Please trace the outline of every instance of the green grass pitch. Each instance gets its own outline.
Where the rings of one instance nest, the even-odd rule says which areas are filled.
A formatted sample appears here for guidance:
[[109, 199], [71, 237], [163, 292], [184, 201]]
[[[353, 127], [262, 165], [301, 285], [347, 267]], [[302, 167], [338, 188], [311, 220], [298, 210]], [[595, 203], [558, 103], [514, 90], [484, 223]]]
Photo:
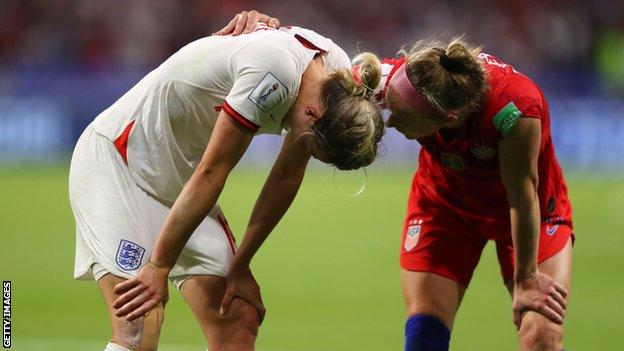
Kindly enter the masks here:
[[[401, 226], [412, 169], [369, 169], [366, 192], [356, 197], [345, 196], [362, 182], [362, 175], [333, 174], [327, 167], [310, 173], [292, 208], [258, 254], [253, 267], [261, 286], [268, 313], [257, 343], [259, 351], [384, 350], [401, 350], [404, 318], [403, 303], [399, 287], [398, 249]], [[68, 202], [66, 166], [0, 169], [0, 278], [13, 281], [13, 349], [22, 351], [55, 350], [102, 350], [109, 337], [109, 327], [103, 304], [94, 283], [72, 281], [74, 250], [74, 226]], [[569, 181], [575, 216], [576, 241], [573, 283], [566, 327], [566, 350], [621, 350], [619, 338], [624, 328], [624, 283], [621, 276], [624, 263], [624, 180], [598, 180], [590, 176], [576, 176]], [[515, 332], [511, 319], [510, 300], [500, 280], [493, 247], [488, 245], [459, 313], [452, 339], [452, 350], [516, 350]], [[239, 240], [267, 170], [237, 170], [230, 179], [220, 202]], [[171, 299], [168, 305], [161, 340], [161, 350], [205, 350], [205, 343], [193, 317], [174, 288], [170, 286]]]

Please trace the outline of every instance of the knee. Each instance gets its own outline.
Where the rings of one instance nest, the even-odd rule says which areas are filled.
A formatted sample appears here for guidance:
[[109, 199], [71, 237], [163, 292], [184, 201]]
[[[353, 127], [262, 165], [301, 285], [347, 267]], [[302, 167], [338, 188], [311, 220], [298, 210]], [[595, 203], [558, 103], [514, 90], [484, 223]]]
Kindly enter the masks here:
[[241, 300], [234, 302], [232, 306], [234, 310], [236, 318], [233, 322], [234, 327], [233, 329], [238, 331], [241, 336], [251, 337], [255, 339], [258, 333], [259, 325], [260, 324], [259, 315], [257, 311], [254, 307], [247, 303]]
[[208, 349], [243, 350], [252, 350], [257, 336], [260, 322], [258, 313], [254, 307], [242, 300], [234, 300], [230, 309], [226, 315], [220, 318], [218, 331], [209, 342], [211, 347]]
[[164, 308], [162, 303], [155, 307], [143, 317], [131, 322], [123, 320], [118, 320], [113, 329], [113, 343], [131, 350], [144, 351], [154, 351], [157, 349], [160, 331], [164, 320]]
[[560, 351], [563, 347], [563, 328], [540, 315], [533, 313], [529, 313], [524, 317], [518, 334], [521, 347], [521, 350], [534, 351]]

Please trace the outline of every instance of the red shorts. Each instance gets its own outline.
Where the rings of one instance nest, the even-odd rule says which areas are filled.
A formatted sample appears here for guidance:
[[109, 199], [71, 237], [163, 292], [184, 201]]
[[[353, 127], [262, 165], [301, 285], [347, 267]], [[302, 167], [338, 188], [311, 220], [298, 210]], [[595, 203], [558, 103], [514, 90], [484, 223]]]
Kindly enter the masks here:
[[[403, 268], [409, 271], [431, 272], [451, 279], [467, 287], [480, 258], [483, 249], [489, 240], [495, 240], [497, 249], [497, 254], [504, 283], [513, 278], [514, 266], [514, 250], [509, 226], [502, 226], [482, 225], [466, 221], [450, 211], [446, 213], [436, 208], [435, 215], [429, 214], [411, 203], [405, 220], [401, 243], [400, 263]], [[540, 263], [552, 257], [561, 251], [573, 235], [571, 221], [558, 218], [553, 218], [541, 224], [538, 254], [538, 262]]]

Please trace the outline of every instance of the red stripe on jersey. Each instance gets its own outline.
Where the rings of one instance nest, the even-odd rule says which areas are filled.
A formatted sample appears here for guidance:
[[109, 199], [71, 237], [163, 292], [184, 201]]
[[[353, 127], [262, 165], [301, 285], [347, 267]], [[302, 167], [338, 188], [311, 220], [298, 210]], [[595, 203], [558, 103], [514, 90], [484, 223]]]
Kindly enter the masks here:
[[219, 112], [223, 110], [223, 104], [215, 106], [214, 107], [215, 112]]
[[127, 158], [127, 144], [130, 132], [136, 120], [132, 120], [126, 127], [118, 138], [114, 140], [114, 145], [120, 154], [123, 160], [126, 164], [128, 163]]
[[324, 50], [319, 48], [315, 45], [305, 38], [298, 34], [295, 34], [295, 38], [305, 47], [311, 50], [317, 51], [322, 54], [324, 54], [327, 52]]
[[232, 233], [227, 222], [222, 216], [218, 215], [217, 218], [220, 224], [223, 229], [229, 244], [231, 250], [233, 254], [236, 254], [236, 247], [234, 243], [234, 238]]
[[225, 101], [222, 107], [223, 111], [232, 119], [236, 122], [241, 125], [245, 128], [254, 133], [257, 132], [260, 126], [249, 120], [240, 114], [236, 111]]

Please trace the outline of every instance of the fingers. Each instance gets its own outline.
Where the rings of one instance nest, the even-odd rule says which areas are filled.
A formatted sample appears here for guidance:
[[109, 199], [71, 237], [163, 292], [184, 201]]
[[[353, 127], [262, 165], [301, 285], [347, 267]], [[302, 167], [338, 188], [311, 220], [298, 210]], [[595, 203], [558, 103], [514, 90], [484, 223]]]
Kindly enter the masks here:
[[567, 298], [568, 293], [567, 289], [560, 284], [556, 282], [553, 283], [554, 287], [556, 290], [564, 299]]
[[279, 28], [280, 24], [278, 19], [259, 12], [255, 10], [245, 11], [238, 14], [223, 28], [212, 35], [230, 35], [234, 36], [251, 33], [255, 28], [258, 22], [266, 24], [272, 28]]
[[233, 37], [241, 34], [246, 26], [248, 19], [248, 13], [247, 11], [243, 11], [238, 16], [237, 14], [238, 18], [234, 31], [231, 33]]
[[549, 296], [546, 300], [545, 302], [546, 306], [550, 307], [553, 310], [560, 316], [562, 320], [565, 316], [565, 308], [558, 303], [553, 297]]
[[260, 18], [260, 13], [254, 10], [253, 10], [248, 13], [248, 18], [246, 24], [246, 25], [242, 34], [247, 34], [252, 32], [256, 26]]
[[117, 309], [123, 306], [130, 301], [140, 294], [145, 288], [145, 287], [141, 285], [138, 285], [133, 288], [117, 298], [113, 304], [113, 308]]
[[126, 318], [127, 321], [130, 322], [136, 319], [144, 316], [161, 301], [158, 299], [150, 299], [144, 303], [138, 308], [128, 315]]
[[550, 297], [552, 298], [560, 305], [565, 309], [567, 308], [567, 302], [565, 298], [560, 292], [555, 290], [556, 291], [551, 292]]
[[229, 310], [231, 304], [234, 297], [234, 295], [228, 292], [227, 291], [222, 300], [222, 302], [220, 308], [220, 312], [219, 312], [221, 316], [226, 315]]
[[138, 285], [139, 285], [139, 282], [134, 278], [132, 278], [116, 285], [113, 290], [116, 294], [120, 295], [133, 288]]
[[276, 18], [271, 18], [268, 23], [268, 26], [276, 29], [280, 27], [280, 23], [278, 19]]
[[218, 31], [212, 34], [215, 35], [227, 35], [231, 33], [234, 29], [238, 20], [239, 15], [237, 14], [225, 27]]
[[540, 313], [541, 314], [555, 323], [561, 325], [563, 324], [563, 316], [558, 313], [554, 310], [547, 304], [543, 304], [536, 312]]
[[118, 308], [115, 314], [118, 317], [122, 317], [133, 313], [147, 301], [150, 299], [151, 294], [147, 291], [143, 291], [143, 292], [122, 306], [123, 307]]

